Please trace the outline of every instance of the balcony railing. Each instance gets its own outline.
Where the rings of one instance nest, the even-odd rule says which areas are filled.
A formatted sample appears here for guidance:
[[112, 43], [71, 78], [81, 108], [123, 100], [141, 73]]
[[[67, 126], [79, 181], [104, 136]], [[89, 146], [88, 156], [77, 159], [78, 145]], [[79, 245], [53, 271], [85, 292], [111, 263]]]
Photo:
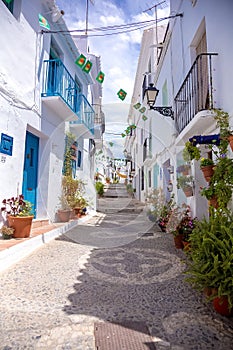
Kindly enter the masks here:
[[94, 131], [94, 111], [92, 107], [87, 100], [85, 96], [79, 93], [79, 87], [66, 68], [62, 62], [58, 59], [54, 59], [50, 60], [44, 60], [44, 77], [41, 97], [52, 97], [56, 96], [62, 99], [62, 100], [69, 108], [71, 112], [77, 115], [77, 120], [70, 122], [76, 124], [84, 124], [92, 134]]
[[84, 124], [94, 135], [94, 111], [92, 107], [84, 95], [79, 94], [77, 98], [76, 111], [75, 111], [79, 118], [75, 121], [70, 121], [70, 124], [73, 126], [80, 124]]
[[177, 131], [180, 133], [190, 122], [199, 111], [203, 110], [214, 109], [213, 92], [213, 69], [212, 64], [213, 56], [217, 56], [217, 53], [204, 53], [199, 55], [198, 55], [187, 75], [182, 85], [175, 98], [175, 120]]

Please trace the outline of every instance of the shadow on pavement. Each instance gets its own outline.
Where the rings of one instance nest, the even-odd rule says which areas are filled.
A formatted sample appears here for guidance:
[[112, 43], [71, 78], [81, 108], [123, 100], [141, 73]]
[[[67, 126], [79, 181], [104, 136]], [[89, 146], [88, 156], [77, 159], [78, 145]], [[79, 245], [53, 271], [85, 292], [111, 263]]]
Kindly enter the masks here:
[[158, 227], [153, 226], [153, 235], [146, 235], [127, 244], [115, 247], [94, 249], [81, 272], [74, 287], [74, 292], [68, 296], [70, 305], [64, 307], [64, 311], [68, 314], [73, 315], [77, 314], [90, 315], [101, 321], [110, 322], [114, 324], [122, 324], [127, 321], [138, 322], [147, 325], [153, 338], [152, 344], [156, 344], [156, 349], [162, 349], [166, 348], [184, 350], [194, 349], [205, 350], [212, 349], [221, 350], [230, 349], [232, 344], [232, 338], [227, 330], [228, 326], [232, 325], [232, 322], [215, 313], [209, 305], [205, 305], [203, 298], [184, 282], [183, 270], [185, 270], [184, 253], [177, 251], [174, 247], [172, 236], [168, 234], [159, 232]]

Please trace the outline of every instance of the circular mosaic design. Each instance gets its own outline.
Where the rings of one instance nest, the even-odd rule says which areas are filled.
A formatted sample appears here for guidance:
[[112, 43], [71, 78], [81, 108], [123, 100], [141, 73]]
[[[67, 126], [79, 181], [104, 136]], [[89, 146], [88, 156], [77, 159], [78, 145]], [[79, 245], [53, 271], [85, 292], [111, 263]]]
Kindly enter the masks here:
[[101, 279], [111, 283], [132, 284], [149, 284], [158, 282], [162, 282], [175, 277], [183, 271], [185, 267], [181, 262], [179, 258], [174, 255], [164, 251], [147, 249], [131, 248], [128, 250], [119, 248], [108, 252], [96, 252], [92, 258], [87, 270], [89, 275], [94, 278]]

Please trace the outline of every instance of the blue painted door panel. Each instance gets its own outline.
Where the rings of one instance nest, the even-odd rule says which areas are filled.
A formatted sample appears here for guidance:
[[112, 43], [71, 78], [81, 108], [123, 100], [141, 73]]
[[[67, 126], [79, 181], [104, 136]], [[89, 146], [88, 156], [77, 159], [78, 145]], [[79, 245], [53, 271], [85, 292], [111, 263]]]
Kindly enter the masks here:
[[37, 184], [38, 162], [39, 139], [39, 138], [27, 131], [26, 136], [25, 153], [24, 162], [23, 183], [23, 187], [22, 192], [24, 196], [25, 200], [26, 200], [30, 201], [33, 205], [34, 218], [35, 216], [36, 218], [36, 211], [37, 189]]

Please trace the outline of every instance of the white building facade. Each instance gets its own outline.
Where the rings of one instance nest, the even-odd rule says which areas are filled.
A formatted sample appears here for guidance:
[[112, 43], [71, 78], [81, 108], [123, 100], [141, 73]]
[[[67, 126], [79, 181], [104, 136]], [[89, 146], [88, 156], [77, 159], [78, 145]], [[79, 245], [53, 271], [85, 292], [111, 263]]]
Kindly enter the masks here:
[[[33, 203], [35, 218], [39, 219], [46, 218], [52, 221], [56, 220], [56, 212], [59, 206], [65, 146], [66, 133], [71, 132], [75, 136], [77, 144], [77, 150], [75, 166], [75, 172], [78, 177], [87, 180], [90, 195], [95, 196], [93, 183], [94, 177], [94, 164], [95, 140], [101, 140], [104, 129], [104, 118], [101, 107], [95, 108], [96, 101], [101, 104], [102, 89], [93, 85], [100, 85], [95, 79], [96, 72], [100, 70], [100, 58], [93, 56], [87, 57], [93, 64], [93, 75], [84, 71], [75, 62], [82, 52], [76, 46], [72, 38], [69, 34], [62, 13], [54, 0], [32, 0], [8, 1], [0, 0], [1, 26], [0, 43], [3, 48], [0, 59], [0, 106], [1, 110], [0, 127], [1, 136], [0, 155], [0, 202], [4, 199], [23, 193], [26, 199]], [[41, 27], [39, 23], [39, 13], [49, 22], [50, 29]], [[65, 34], [60, 33], [65, 30]]]
[[[157, 42], [155, 47], [159, 49], [159, 57], [150, 49], [154, 44], [154, 37], [143, 36], [136, 81], [129, 118], [133, 117], [138, 127], [133, 136], [128, 136], [125, 145], [128, 152], [132, 159], [130, 163], [135, 168], [134, 185], [137, 191], [137, 197], [144, 201], [147, 193], [152, 189], [162, 187], [168, 200], [174, 192], [176, 203], [186, 202], [191, 205], [193, 215], [199, 218], [208, 213], [208, 202], [201, 194], [201, 190], [206, 184], [198, 162], [194, 160], [191, 163], [190, 175], [194, 176], [193, 191], [193, 196], [186, 198], [182, 190], [177, 188], [177, 168], [184, 163], [182, 155], [185, 142], [197, 135], [210, 135], [219, 133], [213, 116], [210, 112], [212, 108], [222, 109], [230, 115], [230, 125], [233, 125], [233, 102], [232, 98], [233, 74], [231, 67], [233, 55], [233, 47], [231, 43], [231, 34], [233, 30], [231, 15], [233, 11], [233, 2], [226, 0], [220, 3], [216, 0], [211, 1], [199, 0], [170, 0], [171, 16], [162, 42]], [[148, 107], [145, 92], [151, 81], [159, 91], [155, 106], [160, 107], [171, 107], [175, 116], [166, 116]], [[147, 119], [143, 122], [141, 113], [133, 107], [137, 102], [146, 107], [145, 115]], [[201, 147], [202, 156], [206, 156], [209, 151], [208, 147]], [[156, 58], [156, 67], [151, 66], [151, 55]], [[143, 83], [144, 75], [148, 76], [147, 87]]]

